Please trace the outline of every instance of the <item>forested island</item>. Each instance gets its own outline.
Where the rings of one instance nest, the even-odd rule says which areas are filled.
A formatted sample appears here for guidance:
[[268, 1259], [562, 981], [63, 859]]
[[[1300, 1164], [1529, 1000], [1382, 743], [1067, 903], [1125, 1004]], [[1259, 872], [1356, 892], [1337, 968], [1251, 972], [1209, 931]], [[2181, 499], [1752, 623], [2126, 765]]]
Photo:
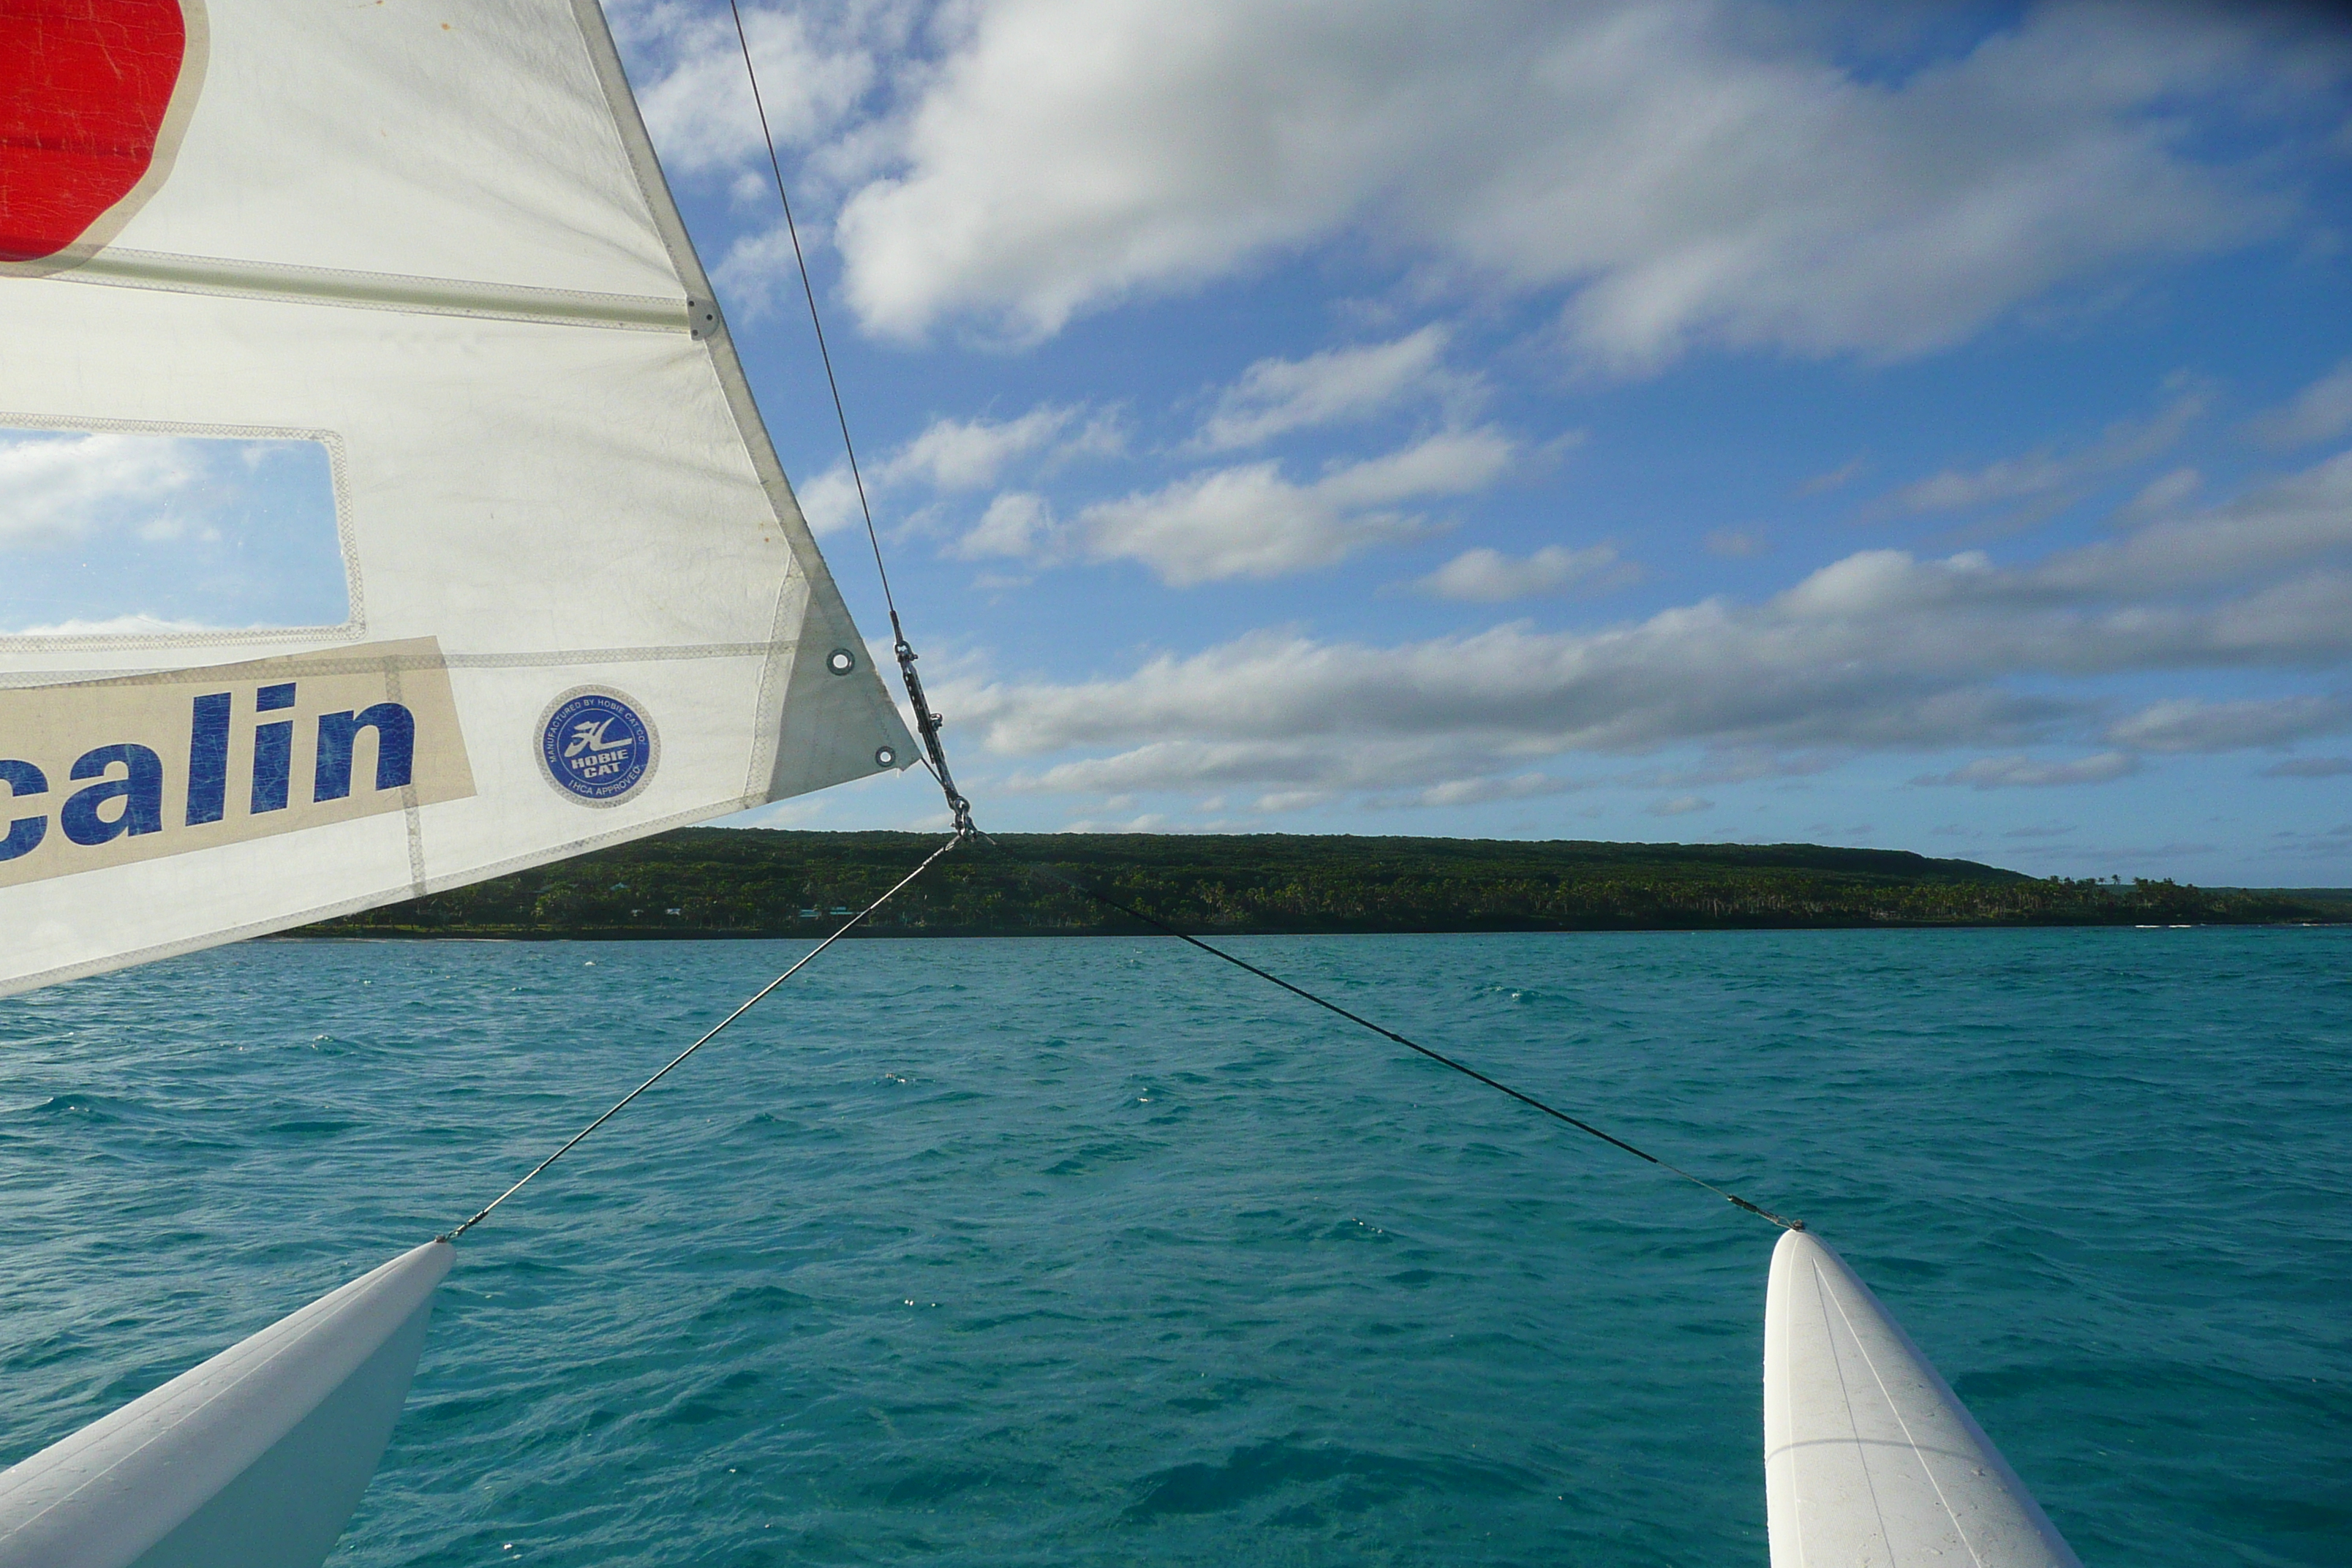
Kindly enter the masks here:
[[[2330, 922], [2352, 920], [2352, 903], [2322, 892], [2209, 889], [2177, 884], [2037, 879], [1975, 862], [1892, 851], [1798, 845], [1667, 845], [1294, 835], [999, 834], [1009, 856], [1044, 865], [1181, 929], [1207, 933], [1482, 931], [1744, 928]], [[300, 936], [540, 938], [813, 936], [831, 930], [914, 868], [940, 841], [934, 835], [688, 828], [485, 883], [310, 926]], [[889, 936], [1108, 934], [1145, 930], [977, 841], [960, 847], [872, 919], [865, 934]]]

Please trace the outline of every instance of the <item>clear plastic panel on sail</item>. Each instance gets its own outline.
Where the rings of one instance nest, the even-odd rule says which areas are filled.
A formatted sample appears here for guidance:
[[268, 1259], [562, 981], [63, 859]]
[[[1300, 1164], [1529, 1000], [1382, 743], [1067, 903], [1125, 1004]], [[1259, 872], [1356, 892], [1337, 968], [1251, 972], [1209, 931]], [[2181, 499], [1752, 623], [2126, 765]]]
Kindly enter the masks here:
[[341, 627], [350, 621], [353, 598], [340, 524], [336, 452], [326, 437], [287, 433], [12, 426], [0, 420], [0, 637], [167, 637], [174, 633]]

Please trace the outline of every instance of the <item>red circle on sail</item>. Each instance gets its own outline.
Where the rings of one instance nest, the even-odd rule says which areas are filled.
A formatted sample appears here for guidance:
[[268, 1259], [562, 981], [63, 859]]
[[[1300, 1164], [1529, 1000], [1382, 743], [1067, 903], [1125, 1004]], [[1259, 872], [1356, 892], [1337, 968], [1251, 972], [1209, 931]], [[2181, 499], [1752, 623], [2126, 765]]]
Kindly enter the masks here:
[[0, 261], [32, 261], [54, 255], [79, 238], [146, 175], [186, 56], [188, 28], [178, 0], [0, 0]]

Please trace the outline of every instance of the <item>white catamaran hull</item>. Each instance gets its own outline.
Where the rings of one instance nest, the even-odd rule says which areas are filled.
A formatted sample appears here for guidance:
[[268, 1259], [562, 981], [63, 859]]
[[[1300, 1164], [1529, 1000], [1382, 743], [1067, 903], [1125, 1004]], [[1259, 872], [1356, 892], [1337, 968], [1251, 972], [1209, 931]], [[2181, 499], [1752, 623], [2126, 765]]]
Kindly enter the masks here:
[[1790, 1230], [1775, 1248], [1768, 1293], [1764, 1372], [1765, 1454], [1772, 1568], [2081, 1568], [2077, 1558], [1961, 1402], [1875, 1297], [1832, 1250], [1806, 1231]]
[[419, 1247], [275, 1323], [100, 1420], [0, 1474], [0, 1568], [316, 1568], [341, 1533], [379, 1461], [406, 1395], [426, 1328], [434, 1289], [451, 1266], [453, 1247], [437, 1240]]

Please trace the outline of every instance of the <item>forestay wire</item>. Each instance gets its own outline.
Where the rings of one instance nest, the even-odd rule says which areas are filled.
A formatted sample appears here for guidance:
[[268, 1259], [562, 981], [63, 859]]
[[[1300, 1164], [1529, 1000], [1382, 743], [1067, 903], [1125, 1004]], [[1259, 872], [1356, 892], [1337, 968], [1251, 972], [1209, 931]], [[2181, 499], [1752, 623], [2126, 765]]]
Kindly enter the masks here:
[[468, 1219], [436, 1239], [452, 1243], [628, 1105], [694, 1054], [916, 879], [967, 837], [959, 832], [940, 844], [920, 864], [735, 1009]]
[[944, 791], [955, 827], [961, 835], [972, 831], [971, 806], [953, 783], [940, 734], [940, 716], [930, 710], [916, 666], [918, 656], [905, 635], [890, 587], [877, 530], [816, 301], [758, 81], [739, 4], [729, 0], [747, 75], [816, 342], [892, 627], [895, 651], [930, 769]]
[[970, 803], [952, 782], [940, 733], [942, 718], [929, 709], [898, 615], [805, 261], [759, 88], [739, 4], [729, 2], [822, 362], [892, 626], [897, 657], [925, 748], [924, 766], [941, 786], [955, 829], [916, 867], [480, 1209], [437, 1240], [455, 1242], [929, 870], [930, 867], [966, 839], [976, 837], [1030, 875], [1051, 880], [1108, 910], [1160, 931], [1612, 1146], [1710, 1192], [1740, 1209], [1788, 1229], [1803, 1229], [1803, 1222], [1781, 1216], [1535, 1097], [1135, 908], [1052, 868], [1020, 857], [974, 825]]
[[1463, 1062], [1370, 1020], [1343, 1006], [1047, 866], [1027, 860], [1013, 853], [985, 831], [975, 829], [977, 837], [1030, 874], [1055, 882], [1092, 901], [1184, 942], [1349, 1021], [1725, 1199], [1731, 1205], [1788, 1229], [1804, 1229], [1803, 1221], [1784, 1217]]
[[929, 706], [889, 585], [884, 557], [793, 216], [738, 1], [729, 0], [740, 47], [815, 338], [893, 630], [895, 648], [925, 750], [924, 764], [942, 788], [955, 829], [919, 867], [584, 1129], [446, 1239], [461, 1235], [848, 931], [966, 837], [977, 837], [1026, 872], [1060, 884], [1087, 900], [1191, 945], [1334, 1015], [1727, 1200], [1738, 1208], [1788, 1229], [1803, 1229], [1802, 1221], [1784, 1217], [1535, 1097], [1140, 910], [1052, 868], [1024, 859], [974, 825], [971, 805], [953, 783], [940, 731], [942, 721]]

